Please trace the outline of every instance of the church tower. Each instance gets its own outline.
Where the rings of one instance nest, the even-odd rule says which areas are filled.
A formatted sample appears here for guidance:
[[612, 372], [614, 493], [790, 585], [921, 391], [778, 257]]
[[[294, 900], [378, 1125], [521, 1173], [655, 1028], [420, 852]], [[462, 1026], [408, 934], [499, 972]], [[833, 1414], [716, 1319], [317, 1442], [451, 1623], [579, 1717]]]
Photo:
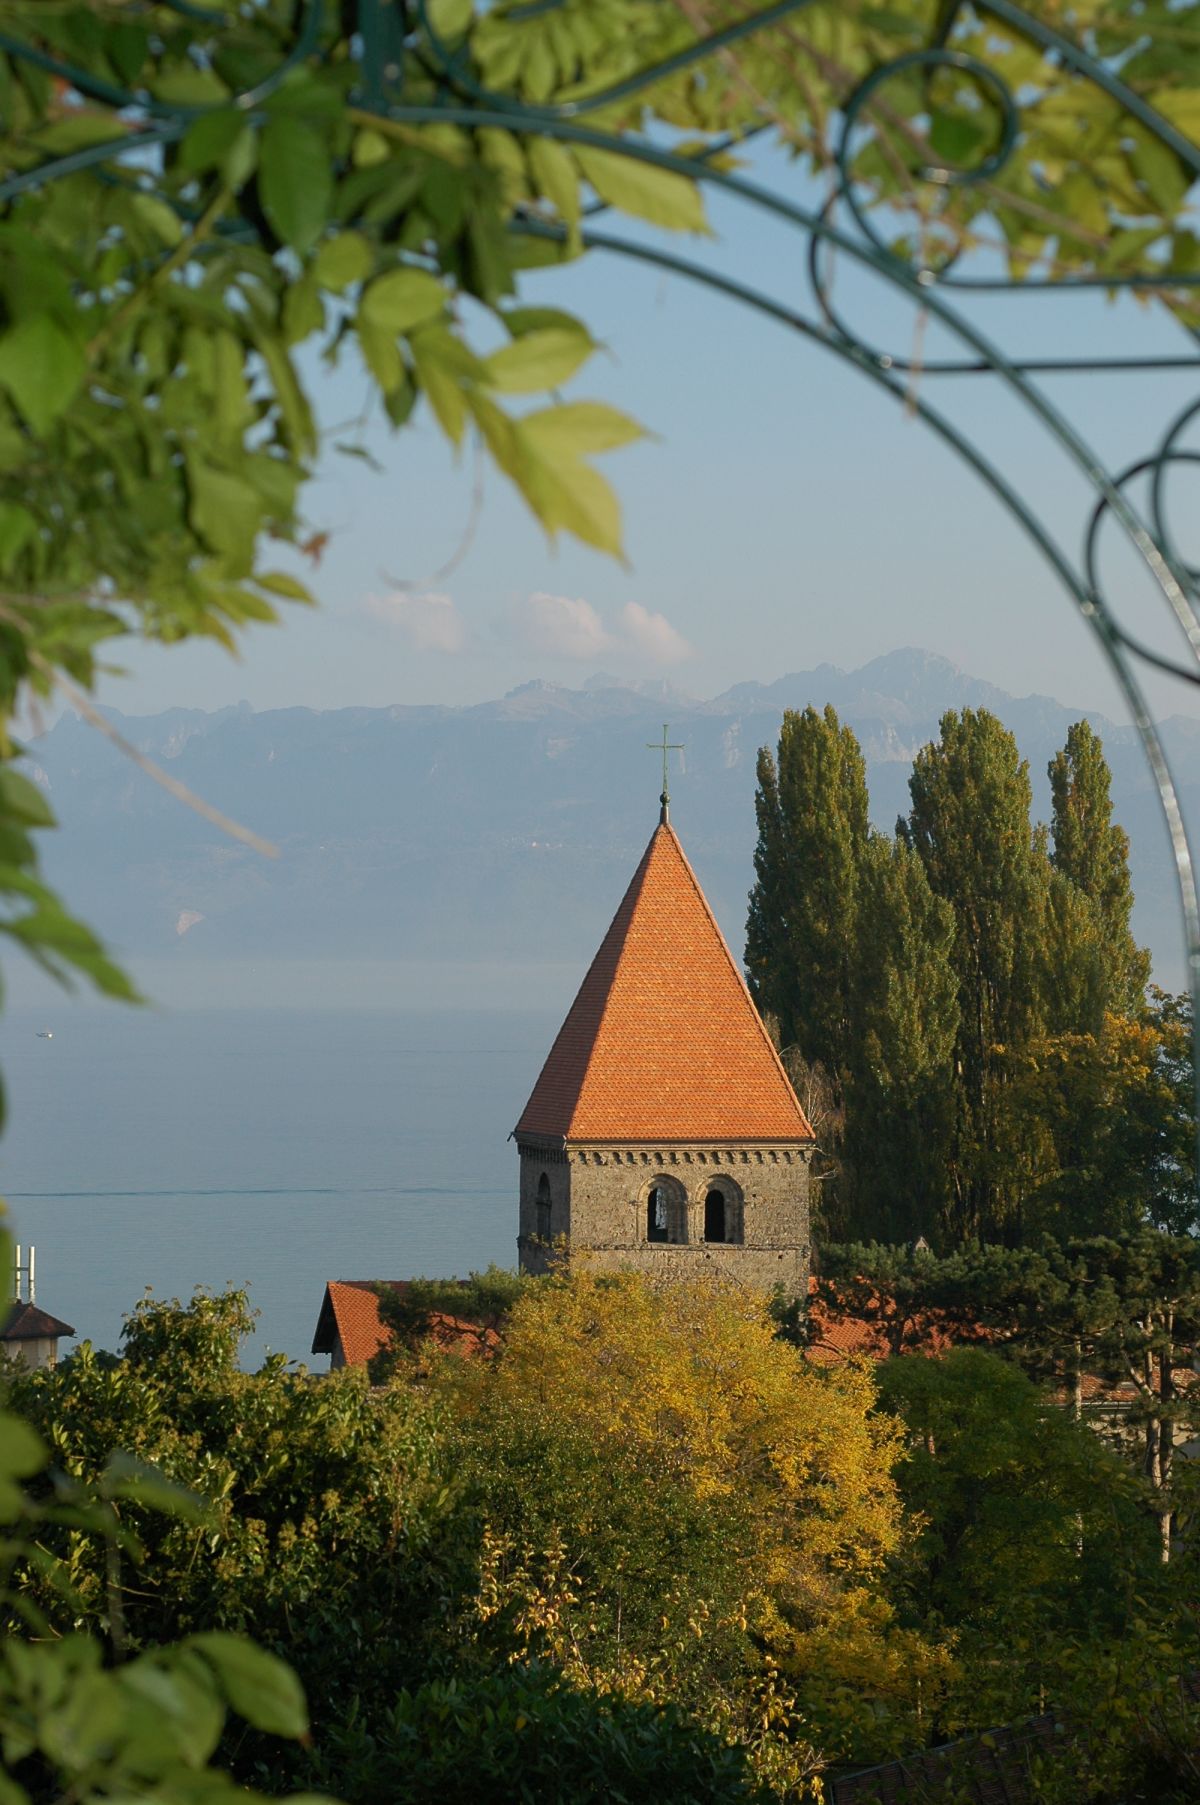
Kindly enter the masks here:
[[717, 1271], [758, 1288], [805, 1292], [809, 1268], [808, 1170], [814, 1148], [814, 1136], [674, 830], [664, 792], [659, 823], [561, 1029], [514, 1132], [520, 1159], [519, 1265], [531, 1273], [586, 1249], [590, 1263], [610, 1268], [629, 1266], [661, 1275]]

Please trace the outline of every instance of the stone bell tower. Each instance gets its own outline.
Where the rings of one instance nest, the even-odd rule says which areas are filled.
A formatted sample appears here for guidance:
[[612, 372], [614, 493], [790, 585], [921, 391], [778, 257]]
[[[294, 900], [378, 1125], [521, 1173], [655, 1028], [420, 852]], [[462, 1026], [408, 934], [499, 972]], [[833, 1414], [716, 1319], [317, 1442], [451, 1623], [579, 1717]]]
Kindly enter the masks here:
[[809, 1168], [814, 1136], [669, 819], [665, 782], [659, 823], [548, 1056], [514, 1133], [520, 1157], [520, 1268], [534, 1273], [586, 1249], [590, 1263], [659, 1273], [720, 1272], [758, 1288], [806, 1292], [809, 1268]]

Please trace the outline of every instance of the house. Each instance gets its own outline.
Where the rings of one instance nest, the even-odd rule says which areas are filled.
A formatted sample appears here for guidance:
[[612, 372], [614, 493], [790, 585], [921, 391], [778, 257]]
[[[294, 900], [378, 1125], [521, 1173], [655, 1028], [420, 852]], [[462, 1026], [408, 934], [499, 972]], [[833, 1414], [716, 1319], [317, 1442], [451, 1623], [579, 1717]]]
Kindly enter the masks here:
[[[379, 1291], [407, 1292], [409, 1280], [328, 1281], [312, 1342], [312, 1353], [329, 1355], [331, 1372], [347, 1366], [363, 1366], [388, 1343], [389, 1333], [379, 1314]], [[491, 1352], [500, 1339], [495, 1330], [440, 1311], [429, 1316], [428, 1335], [442, 1350], [466, 1356]]]

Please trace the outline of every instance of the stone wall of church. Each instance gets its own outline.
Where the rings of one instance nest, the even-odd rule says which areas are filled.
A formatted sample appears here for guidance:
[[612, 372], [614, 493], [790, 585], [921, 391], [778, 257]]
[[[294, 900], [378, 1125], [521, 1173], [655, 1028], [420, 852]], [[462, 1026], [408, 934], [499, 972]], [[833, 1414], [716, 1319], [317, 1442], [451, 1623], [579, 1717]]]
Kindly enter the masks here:
[[[566, 1150], [551, 1144], [523, 1143], [519, 1145], [520, 1169], [518, 1244], [520, 1270], [534, 1273], [544, 1272], [552, 1261], [554, 1248], [566, 1246], [570, 1233], [570, 1170]], [[547, 1190], [549, 1194], [549, 1237], [544, 1234], [544, 1210], [539, 1210], [539, 1201], [544, 1201]]]
[[[704, 1270], [723, 1273], [765, 1291], [780, 1286], [795, 1294], [807, 1289], [810, 1254], [808, 1176], [812, 1147], [747, 1147], [679, 1146], [654, 1149], [611, 1146], [568, 1147], [557, 1152], [557, 1163], [544, 1163], [549, 1150], [521, 1145], [520, 1253], [523, 1270], [542, 1271], [550, 1259], [586, 1249], [590, 1261], [607, 1268], [631, 1266], [666, 1277]], [[725, 1200], [727, 1241], [705, 1240], [705, 1199], [716, 1188]], [[669, 1242], [650, 1241], [648, 1234], [648, 1198], [656, 1186], [666, 1195]], [[545, 1177], [552, 1196], [552, 1236], [559, 1246], [549, 1248], [537, 1232], [539, 1187]]]

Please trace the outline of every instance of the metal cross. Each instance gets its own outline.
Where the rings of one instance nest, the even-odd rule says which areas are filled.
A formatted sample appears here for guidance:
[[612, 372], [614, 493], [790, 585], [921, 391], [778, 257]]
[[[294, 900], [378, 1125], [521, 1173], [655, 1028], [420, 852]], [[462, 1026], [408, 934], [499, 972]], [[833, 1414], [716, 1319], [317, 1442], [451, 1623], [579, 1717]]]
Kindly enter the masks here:
[[684, 750], [684, 743], [670, 743], [668, 737], [668, 724], [663, 723], [663, 737], [661, 742], [646, 742], [647, 749], [661, 751], [663, 762], [663, 786], [660, 800], [662, 807], [662, 821], [666, 822], [669, 803], [669, 763], [668, 756], [670, 750]]

